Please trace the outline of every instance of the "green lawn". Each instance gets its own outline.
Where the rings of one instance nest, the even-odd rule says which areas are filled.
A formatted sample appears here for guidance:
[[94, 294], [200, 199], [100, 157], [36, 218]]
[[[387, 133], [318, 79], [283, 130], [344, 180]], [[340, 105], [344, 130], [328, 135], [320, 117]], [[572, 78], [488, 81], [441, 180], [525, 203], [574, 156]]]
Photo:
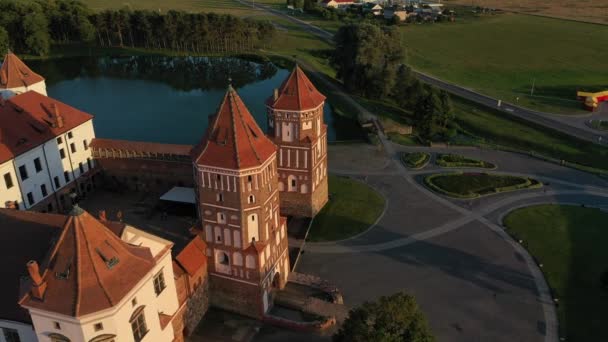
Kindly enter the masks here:
[[[608, 35], [608, 26], [514, 14], [478, 18], [467, 17], [454, 23], [429, 24], [423, 25], [412, 24], [401, 27], [403, 43], [407, 48], [406, 61], [416, 69], [513, 103], [519, 96], [519, 104], [540, 110], [569, 113], [581, 110], [581, 105], [575, 98], [577, 89], [595, 90], [608, 88], [608, 69], [605, 64], [608, 59], [608, 44], [602, 43]], [[535, 85], [534, 97], [529, 96], [533, 81]]]
[[413, 169], [417, 169], [421, 168], [426, 165], [430, 158], [430, 154], [423, 152], [415, 152], [411, 153], [401, 153], [401, 161], [408, 167]]
[[391, 132], [387, 133], [389, 140], [390, 140], [398, 144], [406, 146], [420, 146], [421, 144], [419, 140], [413, 135], [409, 134], [409, 135], [400, 134], [396, 132]]
[[517, 210], [509, 214], [504, 221], [509, 232], [516, 238], [524, 241], [524, 245], [543, 267], [544, 274], [555, 295], [559, 300], [558, 310], [560, 333], [568, 341], [608, 341], [608, 331], [605, 327], [608, 323], [608, 292], [600, 288], [600, 275], [608, 270], [608, 214], [596, 209], [558, 205], [539, 205]]
[[453, 97], [457, 121], [462, 128], [480, 138], [482, 142], [501, 145], [525, 151], [542, 154], [556, 159], [602, 169], [608, 170], [608, 148], [582, 140], [577, 139], [541, 126], [508, 116], [496, 110], [480, 107], [458, 98]]
[[516, 190], [532, 187], [541, 185], [536, 181], [526, 178], [514, 176], [479, 173], [455, 173], [453, 174], [435, 174], [424, 177], [425, 184], [434, 190], [449, 196], [459, 198], [474, 198], [483, 195]]
[[599, 130], [608, 131], [608, 121], [602, 120], [593, 120], [590, 125], [591, 127], [596, 129]]
[[453, 167], [457, 168], [460, 167], [466, 167], [487, 168], [491, 169], [496, 167], [494, 164], [480, 160], [470, 158], [455, 154], [441, 154], [437, 156], [436, 162], [438, 166], [449, 168], [449, 167]]
[[317, 216], [314, 219], [308, 237], [309, 241], [328, 241], [344, 239], [355, 235], [362, 232], [368, 228], [376, 221], [383, 211], [385, 206], [385, 199], [377, 192], [365, 184], [351, 179], [329, 175], [329, 188], [330, 200]]

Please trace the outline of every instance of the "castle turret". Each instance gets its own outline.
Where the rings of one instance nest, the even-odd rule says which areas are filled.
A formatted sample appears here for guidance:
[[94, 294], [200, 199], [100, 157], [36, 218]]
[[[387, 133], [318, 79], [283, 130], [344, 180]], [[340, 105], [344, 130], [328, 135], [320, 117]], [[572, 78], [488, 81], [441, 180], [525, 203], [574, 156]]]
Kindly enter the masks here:
[[327, 166], [327, 129], [323, 119], [323, 110], [325, 98], [314, 86], [297, 64], [293, 71], [282, 85], [266, 102], [268, 115], [268, 135], [279, 148], [278, 157], [279, 189], [281, 193], [281, 209], [284, 214], [311, 217], [315, 216], [325, 204], [328, 199]]
[[42, 76], [34, 72], [13, 53], [9, 51], [4, 57], [4, 60], [0, 68], [0, 95], [5, 99], [28, 91], [33, 90], [43, 95], [47, 96], [45, 80]]
[[235, 90], [230, 85], [217, 112], [212, 118], [205, 136], [193, 155], [197, 186], [198, 206], [202, 237], [207, 241], [208, 249], [211, 303], [216, 306], [260, 319], [272, 305], [272, 292], [285, 286], [289, 270], [289, 261], [285, 218], [280, 215], [277, 175], [276, 147], [259, 127]]

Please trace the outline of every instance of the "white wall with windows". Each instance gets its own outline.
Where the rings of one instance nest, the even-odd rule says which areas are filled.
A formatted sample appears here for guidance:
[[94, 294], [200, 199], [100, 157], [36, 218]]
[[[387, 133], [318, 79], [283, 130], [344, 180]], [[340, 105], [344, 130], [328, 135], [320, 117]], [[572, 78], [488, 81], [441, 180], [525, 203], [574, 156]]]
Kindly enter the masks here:
[[[102, 311], [76, 318], [59, 315], [35, 309], [29, 309], [39, 342], [51, 342], [50, 334], [58, 334], [64, 336], [73, 342], [88, 341], [101, 335], [116, 335], [116, 341], [127, 342], [138, 342], [137, 333], [144, 333], [143, 341], [149, 341], [168, 342], [173, 341], [174, 335], [172, 324], [168, 324], [163, 330], [160, 325], [159, 312], [170, 316], [174, 315], [179, 307], [172, 265], [171, 250], [165, 248], [170, 242], [128, 226], [122, 237], [126, 242], [138, 241], [142, 246], [150, 247], [152, 254], [159, 259], [154, 267], [116, 306]], [[136, 327], [138, 332], [133, 332]]]
[[27, 324], [23, 323], [4, 320], [0, 320], [0, 342], [37, 342], [36, 334], [33, 329], [32, 325]]
[[14, 163], [15, 169], [23, 197], [25, 208], [29, 209], [37, 203], [53, 194], [52, 188], [45, 156], [41, 145], [20, 155], [14, 159]]
[[5, 100], [16, 95], [24, 93], [31, 90], [35, 91], [47, 97], [46, 85], [44, 80], [40, 82], [36, 83], [29, 86], [16, 87], [14, 88], [0, 89], [0, 94]]
[[0, 205], [3, 209], [5, 207], [7, 202], [17, 202], [18, 206], [23, 209], [23, 200], [14, 166], [12, 160], [0, 164]]

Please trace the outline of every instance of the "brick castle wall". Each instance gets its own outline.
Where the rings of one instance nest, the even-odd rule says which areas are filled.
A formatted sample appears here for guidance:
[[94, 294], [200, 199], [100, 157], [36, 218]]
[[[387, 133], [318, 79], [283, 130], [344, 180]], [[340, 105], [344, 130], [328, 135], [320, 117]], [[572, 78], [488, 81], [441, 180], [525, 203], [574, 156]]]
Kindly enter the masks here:
[[253, 285], [216, 276], [210, 275], [209, 278], [210, 289], [209, 294], [210, 300], [210, 304], [214, 306], [222, 309], [258, 319], [262, 318], [263, 307], [261, 290], [259, 286]]
[[328, 186], [327, 177], [325, 177], [318, 185], [312, 194], [303, 194], [296, 192], [290, 192], [284, 191], [280, 193], [280, 198], [281, 214], [291, 216], [314, 217], [323, 207], [327, 203], [328, 197]]
[[209, 278], [206, 274], [201, 285], [193, 292], [188, 300], [183, 318], [183, 325], [188, 336], [193, 332], [209, 308], [209, 297], [210, 293]]
[[104, 182], [106, 186], [114, 186], [139, 191], [144, 191], [165, 192], [175, 186], [193, 187], [194, 177], [191, 163], [172, 162], [156, 160], [100, 158], [95, 160], [101, 167], [104, 178]]

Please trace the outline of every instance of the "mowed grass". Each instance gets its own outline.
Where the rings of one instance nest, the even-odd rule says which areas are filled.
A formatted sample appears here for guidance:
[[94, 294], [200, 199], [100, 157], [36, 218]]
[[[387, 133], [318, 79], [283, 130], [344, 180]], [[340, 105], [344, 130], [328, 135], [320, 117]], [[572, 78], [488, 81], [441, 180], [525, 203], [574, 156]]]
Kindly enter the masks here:
[[[606, 41], [608, 26], [515, 14], [504, 14], [479, 18], [467, 16], [454, 23], [428, 24], [424, 25], [412, 24], [401, 27], [403, 44], [407, 47], [406, 63], [421, 71], [500, 99], [543, 111], [566, 113], [582, 112], [581, 105], [576, 99], [576, 91], [582, 89], [596, 90], [608, 88], [608, 45]], [[534, 82], [534, 96], [529, 95]]]
[[521, 239], [528, 250], [543, 266], [542, 270], [559, 303], [558, 310], [559, 324], [561, 335], [567, 341], [608, 341], [608, 331], [605, 327], [608, 323], [608, 292], [600, 288], [600, 275], [608, 270], [608, 214], [597, 209], [558, 205], [539, 205], [514, 211], [505, 217], [505, 224], [509, 232], [517, 239]]
[[158, 11], [165, 13], [170, 10], [179, 10], [191, 12], [212, 12], [228, 14], [232, 14], [238, 16], [249, 16], [253, 14], [251, 8], [242, 4], [235, 0], [80, 0], [90, 7], [93, 11], [101, 11], [107, 9], [118, 9], [128, 7], [134, 10], [139, 9], [144, 9]]
[[534, 124], [510, 117], [505, 114], [495, 110], [476, 106], [465, 100], [453, 96], [457, 122], [465, 130], [481, 138], [484, 143], [496, 144], [543, 155], [557, 159], [601, 169], [608, 170], [608, 148], [572, 137]]
[[426, 180], [440, 190], [449, 195], [454, 194], [466, 197], [474, 197], [494, 192], [498, 188], [513, 187], [523, 185], [527, 183], [528, 179], [521, 177], [505, 175], [484, 174], [476, 173], [464, 173], [462, 174], [451, 174], [427, 176]]
[[309, 241], [328, 241], [344, 239], [355, 235], [364, 231], [374, 223], [384, 210], [385, 204], [385, 199], [378, 192], [361, 182], [346, 178], [329, 175], [329, 201], [326, 205], [314, 219], [308, 237]]

